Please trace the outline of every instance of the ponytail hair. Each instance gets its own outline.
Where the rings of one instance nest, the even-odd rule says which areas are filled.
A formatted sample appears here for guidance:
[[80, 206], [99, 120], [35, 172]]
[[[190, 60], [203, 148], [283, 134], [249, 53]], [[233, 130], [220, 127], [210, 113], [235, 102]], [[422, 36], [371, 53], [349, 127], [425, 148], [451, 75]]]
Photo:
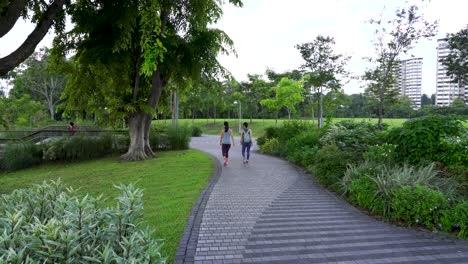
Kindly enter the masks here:
[[227, 121], [225, 121], [224, 124], [224, 132], [228, 132], [229, 128], [229, 125]]

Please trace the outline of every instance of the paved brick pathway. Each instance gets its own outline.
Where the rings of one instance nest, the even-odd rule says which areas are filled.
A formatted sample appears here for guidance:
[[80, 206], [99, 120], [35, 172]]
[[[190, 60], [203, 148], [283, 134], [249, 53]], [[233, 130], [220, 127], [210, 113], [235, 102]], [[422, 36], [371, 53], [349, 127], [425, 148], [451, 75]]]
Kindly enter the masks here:
[[[230, 150], [231, 158], [227, 167], [218, 167], [219, 175], [199, 200], [199, 204], [193, 210], [189, 225], [182, 240], [175, 263], [351, 263], [468, 263], [468, 243], [461, 241], [454, 241], [422, 232], [397, 227], [377, 221], [361, 213], [315, 183], [311, 178], [286, 161], [257, 153], [254, 149], [249, 166], [242, 165], [239, 145]], [[191, 146], [211, 154], [222, 163], [218, 136], [205, 136], [192, 139]]]

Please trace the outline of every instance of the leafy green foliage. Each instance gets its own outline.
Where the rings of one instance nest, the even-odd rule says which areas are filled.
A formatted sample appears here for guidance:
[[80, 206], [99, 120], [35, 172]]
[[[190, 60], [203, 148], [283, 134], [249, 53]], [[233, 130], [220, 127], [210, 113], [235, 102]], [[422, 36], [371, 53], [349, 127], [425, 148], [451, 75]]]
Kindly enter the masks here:
[[328, 145], [321, 147], [315, 156], [314, 164], [309, 165], [308, 169], [317, 177], [322, 184], [326, 186], [331, 188], [336, 191], [339, 191], [340, 187], [339, 184], [345, 173], [347, 166], [356, 162], [356, 156], [351, 152], [342, 150], [335, 145]]
[[284, 153], [282, 150], [284, 150], [283, 149], [278, 139], [276, 138], [269, 138], [271, 139], [266, 139], [264, 143], [261, 145], [260, 146], [260, 150], [262, 153], [280, 156], [280, 155]]
[[[267, 153], [284, 157], [288, 156], [293, 153], [294, 146], [299, 146], [303, 140], [305, 144], [315, 145], [315, 144], [318, 139], [318, 134], [312, 135], [317, 131], [312, 129], [312, 128], [307, 122], [301, 121], [293, 120], [291, 121], [285, 121], [281, 127], [269, 127], [265, 128], [265, 133], [257, 139], [257, 143], [263, 153]], [[292, 145], [289, 148], [289, 152], [287, 145], [291, 142]], [[310, 131], [312, 134], [305, 133]], [[298, 137], [295, 139], [293, 138]]]
[[[93, 112], [99, 113], [105, 107], [109, 110], [109, 114], [120, 119], [127, 118], [132, 135], [129, 150], [122, 158], [129, 161], [149, 158], [153, 154], [146, 138], [150, 128], [151, 117], [155, 112], [164, 89], [169, 85], [188, 88], [191, 83], [199, 84], [205, 80], [209, 81], [227, 73], [217, 60], [218, 53], [228, 54], [233, 51], [233, 42], [225, 32], [211, 26], [222, 17], [222, 2], [213, 0], [167, 1], [146, 0], [136, 1], [115, 1], [110, 4], [87, 0], [72, 2], [69, 13], [76, 27], [65, 35], [57, 36], [55, 40], [63, 50], [72, 48], [76, 49], [76, 70], [70, 83], [65, 90], [70, 99], [68, 107], [70, 111], [89, 109], [91, 104]], [[228, 1], [237, 6], [242, 6], [241, 0]], [[100, 75], [95, 78], [94, 69]]]
[[115, 148], [112, 146], [121, 145], [123, 139], [119, 138], [119, 142], [114, 142], [112, 135], [107, 135], [99, 137], [93, 137], [78, 135], [76, 136], [54, 139], [47, 143], [43, 144], [43, 159], [49, 161], [69, 161], [88, 160], [113, 154], [113, 151], [122, 150], [122, 145]]
[[265, 106], [272, 111], [275, 112], [279, 111], [281, 108], [285, 107], [287, 110], [289, 119], [291, 118], [291, 114], [293, 114], [297, 111], [296, 109], [296, 105], [301, 102], [304, 101], [304, 97], [302, 96], [304, 89], [301, 82], [290, 79], [286, 77], [282, 78], [277, 87], [274, 87], [271, 89], [275, 96], [274, 98], [266, 99], [262, 100], [260, 103]]
[[286, 155], [289, 160], [302, 166], [306, 167], [313, 162], [319, 149], [318, 147], [319, 135], [319, 130], [312, 130], [310, 131], [304, 131], [295, 136], [286, 142]]
[[432, 163], [427, 166], [422, 167], [418, 168], [411, 166], [407, 165], [401, 166], [382, 166], [380, 173], [374, 175], [374, 179], [377, 184], [379, 192], [386, 200], [391, 200], [392, 192], [405, 186], [413, 187], [416, 185], [433, 187], [432, 181], [437, 177], [437, 171], [434, 170], [434, 164]]
[[[457, 181], [453, 178], [441, 177], [440, 172], [436, 170], [435, 163], [415, 166], [401, 163], [402, 159], [398, 150], [399, 145], [390, 140], [388, 134], [396, 133], [379, 130], [377, 126], [364, 122], [358, 123], [347, 121], [328, 125], [322, 130], [311, 129], [308, 125], [302, 122], [289, 122], [278, 128], [272, 127], [265, 129], [265, 134], [257, 140], [263, 152], [283, 157], [307, 168], [324, 185], [335, 191], [341, 191], [351, 202], [376, 214], [411, 225], [419, 224], [429, 228], [437, 227], [441, 222], [442, 213], [445, 217], [446, 226], [451, 225], [453, 230], [457, 232], [452, 221], [449, 201], [464, 199], [462, 181]], [[441, 131], [464, 131], [459, 125], [459, 121], [449, 119], [444, 127], [443, 123], [435, 125], [442, 126]], [[440, 140], [447, 140], [446, 144], [453, 143], [458, 141], [448, 141], [453, 139], [461, 141], [463, 137], [453, 137], [443, 136]], [[459, 151], [466, 149], [464, 145], [459, 146], [454, 144], [453, 149]], [[419, 123], [420, 118], [406, 123], [406, 127], [414, 123]], [[457, 211], [457, 219], [464, 214]], [[432, 129], [429, 123], [427, 129]], [[459, 236], [464, 236], [461, 230]], [[415, 209], [411, 211], [414, 203]], [[465, 179], [463, 172], [461, 177]], [[458, 222], [463, 220], [452, 220]]]
[[385, 144], [377, 145], [372, 145], [368, 147], [367, 151], [363, 153], [364, 160], [378, 164], [382, 164], [391, 165], [395, 164], [397, 160], [396, 149], [397, 146], [392, 144], [384, 143]]
[[364, 177], [371, 178], [378, 174], [381, 170], [381, 165], [376, 164], [372, 162], [366, 161], [365, 162], [354, 165], [349, 165], [344, 174], [344, 176], [341, 181], [341, 188], [343, 192], [343, 194], [348, 194], [349, 192], [350, 185], [353, 180], [359, 179]]
[[[45, 162], [66, 161], [78, 161], [94, 159], [111, 155], [121, 154], [127, 151], [130, 140], [128, 135], [118, 134], [106, 134], [101, 136], [91, 136], [79, 135], [53, 138], [48, 141], [38, 145], [31, 143], [15, 143], [7, 145], [1, 163], [0, 169], [9, 171], [17, 170], [41, 164], [44, 160]], [[191, 127], [184, 125], [177, 128], [159, 127], [152, 127], [150, 134], [150, 144], [154, 149], [167, 150], [183, 150], [188, 149], [192, 132]]]
[[3, 126], [11, 128], [17, 125], [23, 126], [32, 124], [40, 121], [45, 119], [45, 115], [43, 111], [41, 111], [42, 105], [32, 100], [31, 95], [25, 94], [19, 98], [13, 97], [2, 97], [0, 94], [0, 107], [2, 110], [0, 113], [0, 117], [3, 121]]
[[448, 231], [458, 231], [458, 237], [466, 239], [468, 238], [468, 201], [464, 201], [459, 203], [451, 209], [446, 210], [442, 212], [443, 216], [440, 220], [444, 229]]
[[333, 45], [335, 45], [335, 41], [333, 37], [318, 35], [314, 41], [294, 46], [299, 50], [299, 51], [305, 63], [300, 67], [308, 72], [304, 77], [304, 81], [307, 89], [313, 91], [320, 98], [319, 103], [319, 127], [323, 127], [323, 102], [322, 98], [326, 90], [333, 91], [337, 91], [340, 86], [337, 79], [338, 75], [346, 76], [348, 74], [344, 67], [351, 57], [346, 57], [340, 54], [336, 54], [333, 50]]
[[111, 135], [112, 139], [112, 153], [124, 153], [127, 151], [130, 141], [129, 137], [130, 136], [121, 134]]
[[351, 181], [348, 189], [348, 193], [350, 200], [359, 206], [365, 208], [369, 209], [373, 212], [382, 212], [385, 205], [385, 200], [383, 200], [381, 196], [378, 195], [378, 191], [376, 183], [368, 176], [364, 176], [362, 177], [357, 177]]
[[393, 198], [391, 202], [391, 217], [396, 220], [401, 220], [410, 225], [422, 225], [429, 228], [433, 228], [437, 226], [442, 215], [442, 210], [447, 207], [447, 200], [442, 192], [435, 190], [417, 184], [413, 187], [405, 186], [393, 192]]
[[359, 154], [366, 150], [369, 146], [380, 142], [382, 133], [376, 126], [367, 122], [342, 121], [335, 124], [327, 126], [326, 131], [320, 139], [320, 144], [325, 145], [334, 144], [338, 146], [342, 149], [347, 149], [352, 150]]
[[170, 144], [170, 149], [175, 150], [184, 150], [189, 148], [190, 139], [192, 134], [192, 129], [188, 126], [178, 126], [176, 127], [169, 127], [167, 131], [169, 146]]
[[447, 75], [453, 77], [453, 82], [458, 83], [462, 87], [468, 83], [468, 26], [458, 32], [454, 34], [449, 34], [448, 38], [448, 42], [450, 50], [449, 54], [440, 61], [447, 67]]
[[378, 19], [373, 19], [369, 22], [376, 25], [375, 38], [374, 36], [375, 58], [369, 58], [370, 62], [375, 62], [375, 68], [367, 72], [365, 78], [369, 83], [368, 93], [374, 97], [378, 105], [379, 126], [381, 125], [384, 113], [384, 107], [388, 100], [394, 100], [396, 93], [391, 84], [394, 80], [393, 72], [395, 67], [398, 63], [399, 55], [408, 53], [420, 39], [431, 38], [436, 34], [438, 25], [437, 21], [431, 23], [425, 19], [423, 15], [420, 14], [422, 7], [413, 4], [405, 8], [398, 8], [395, 12], [395, 17], [387, 21], [382, 16]]
[[61, 96], [66, 83], [66, 72], [69, 67], [69, 62], [64, 58], [52, 58], [50, 52], [46, 47], [37, 52], [33, 53], [23, 64], [21, 68], [15, 72], [16, 76], [13, 82], [14, 86], [9, 93], [18, 99], [26, 94], [32, 97], [33, 100], [41, 103], [41, 109], [44, 112], [48, 111], [51, 121], [55, 118], [57, 107], [58, 104], [62, 102]]
[[468, 129], [465, 129], [465, 133], [460, 133], [460, 136], [443, 137], [441, 140], [440, 147], [444, 152], [439, 153], [438, 158], [445, 164], [452, 166], [456, 165], [463, 166], [468, 170]]
[[190, 135], [194, 137], [198, 137], [202, 136], [203, 131], [202, 130], [200, 127], [196, 126], [192, 126], [192, 135]]
[[141, 211], [143, 207], [142, 198], [143, 192], [132, 185], [126, 186], [115, 186], [122, 191], [122, 195], [117, 198], [118, 204], [114, 207], [102, 209], [102, 197], [94, 198], [87, 195], [83, 197], [78, 196], [74, 190], [63, 186], [59, 181], [36, 185], [30, 189], [19, 189], [8, 195], [2, 195], [0, 206], [0, 256], [0, 262], [16, 263], [31, 262], [51, 262], [55, 263], [64, 262], [70, 263], [89, 262], [119, 263], [128, 262], [164, 263], [165, 259], [160, 255], [161, 240], [152, 238], [152, 232], [144, 226]]
[[0, 169], [7, 171], [12, 171], [26, 168], [34, 166], [41, 163], [42, 153], [41, 147], [31, 142], [27, 142], [23, 143], [11, 143], [6, 145], [4, 152], [0, 160]]
[[[39, 184], [45, 181], [56, 180], [60, 178], [63, 183], [76, 189], [81, 198], [87, 194], [94, 197], [102, 195], [106, 198], [103, 206], [111, 206], [115, 204], [115, 198], [120, 195], [120, 191], [112, 186], [117, 183], [129, 184], [134, 183], [136, 187], [145, 190], [142, 198], [144, 203], [143, 214], [144, 219], [152, 229], [156, 230], [152, 237], [164, 238], [164, 244], [161, 250], [162, 255], [168, 257], [167, 262], [172, 264], [189, 214], [201, 192], [209, 181], [213, 169], [212, 160], [209, 156], [201, 152], [192, 150], [184, 151], [160, 151], [157, 158], [135, 163], [121, 163], [114, 157], [88, 161], [63, 164], [49, 164], [29, 169], [6, 173], [0, 172], [0, 194], [7, 194], [17, 189], [28, 188], [35, 184]], [[196, 166], [197, 170], [192, 170]]]
[[448, 117], [433, 115], [409, 120], [404, 123], [402, 127], [393, 128], [389, 133], [389, 141], [397, 146], [396, 150], [400, 159], [408, 162], [414, 164], [424, 161], [436, 161], [440, 154], [446, 151], [442, 147], [441, 140], [443, 137], [458, 136], [465, 131], [460, 121], [454, 117]]

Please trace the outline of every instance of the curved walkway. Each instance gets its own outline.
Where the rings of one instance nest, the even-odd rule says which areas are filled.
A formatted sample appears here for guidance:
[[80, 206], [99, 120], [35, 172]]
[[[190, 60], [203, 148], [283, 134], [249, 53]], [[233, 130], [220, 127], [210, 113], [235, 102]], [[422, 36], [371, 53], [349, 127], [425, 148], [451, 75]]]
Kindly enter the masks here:
[[221, 158], [218, 136], [204, 136], [192, 139], [191, 146], [215, 156], [218, 160], [218, 175], [200, 197], [199, 201], [193, 211], [177, 254], [175, 263], [351, 263], [468, 263], [468, 242], [446, 239], [426, 233], [398, 227], [377, 221], [363, 214], [318, 185], [308, 176], [286, 161], [257, 153], [255, 145], [250, 164], [246, 167], [242, 163], [239, 145], [231, 149], [229, 166], [220, 168]]

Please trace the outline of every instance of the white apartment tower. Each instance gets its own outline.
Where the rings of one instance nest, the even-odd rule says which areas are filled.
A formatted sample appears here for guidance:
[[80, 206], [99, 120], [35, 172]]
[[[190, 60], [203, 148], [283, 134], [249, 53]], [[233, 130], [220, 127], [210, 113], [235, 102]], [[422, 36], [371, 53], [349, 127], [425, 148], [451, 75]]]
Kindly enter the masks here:
[[413, 103], [415, 109], [419, 109], [421, 106], [421, 100], [422, 78], [422, 70], [423, 58], [413, 58], [411, 59], [403, 60], [398, 63], [394, 70], [395, 83], [394, 85], [400, 90], [400, 94], [409, 98]]
[[440, 106], [447, 106], [451, 104], [455, 98], [460, 98], [466, 101], [468, 100], [468, 85], [461, 87], [456, 83], [452, 82], [453, 77], [447, 76], [446, 71], [446, 66], [441, 63], [440, 60], [445, 57], [451, 52], [448, 46], [447, 39], [438, 39], [437, 56], [437, 65], [436, 88], [436, 100], [435, 105]]

